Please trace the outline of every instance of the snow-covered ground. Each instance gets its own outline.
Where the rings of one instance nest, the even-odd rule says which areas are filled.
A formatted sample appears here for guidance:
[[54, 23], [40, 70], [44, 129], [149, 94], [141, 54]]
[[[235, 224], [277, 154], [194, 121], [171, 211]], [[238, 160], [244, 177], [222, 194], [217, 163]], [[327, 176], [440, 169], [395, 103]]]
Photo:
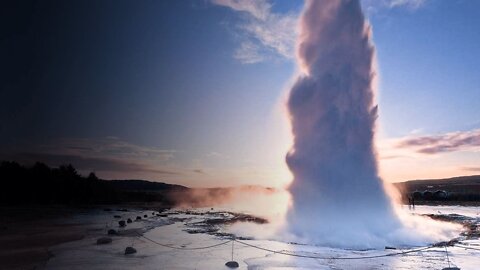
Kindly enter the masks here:
[[[439, 247], [401, 255], [364, 259], [338, 259], [345, 258], [369, 257], [405, 251], [407, 250], [369, 250], [361, 251], [292, 244], [277, 241], [244, 239], [239, 242], [230, 242], [211, 248], [190, 250], [193, 248], [209, 246], [223, 243], [231, 239], [230, 232], [235, 231], [237, 237], [241, 237], [226, 220], [230, 220], [236, 216], [226, 212], [215, 212], [205, 209], [191, 211], [170, 210], [165, 217], [153, 215], [152, 211], [143, 211], [113, 212], [97, 211], [93, 213], [85, 213], [76, 217], [80, 221], [92, 223], [89, 235], [82, 240], [59, 245], [49, 249], [53, 256], [46, 265], [46, 269], [217, 269], [228, 269], [224, 263], [232, 259], [232, 243], [233, 245], [233, 259], [239, 263], [239, 269], [442, 269], [449, 266], [446, 255], [448, 254], [451, 267], [455, 266], [461, 269], [480, 270], [480, 250], [467, 249], [457, 246], [445, 248]], [[480, 207], [445, 206], [417, 206], [415, 214], [456, 214], [468, 217], [480, 225]], [[119, 231], [119, 235], [111, 236], [113, 243], [98, 246], [95, 240], [106, 235], [107, 230], [112, 228]], [[136, 216], [142, 216], [141, 220], [130, 223], [124, 228], [118, 228], [118, 219], [125, 220], [130, 217], [135, 220]], [[480, 249], [480, 239], [461, 240], [462, 244], [473, 248]], [[134, 247], [138, 253], [127, 255], [123, 254], [127, 246]], [[277, 252], [292, 254], [318, 258], [311, 258], [288, 256]], [[276, 252], [262, 250], [245, 245], [240, 242], [256, 246]], [[241, 221], [250, 217], [236, 217]], [[181, 249], [173, 249], [162, 245], [175, 247]], [[112, 218], [119, 214], [121, 218]], [[145, 214], [149, 218], [143, 218]]]

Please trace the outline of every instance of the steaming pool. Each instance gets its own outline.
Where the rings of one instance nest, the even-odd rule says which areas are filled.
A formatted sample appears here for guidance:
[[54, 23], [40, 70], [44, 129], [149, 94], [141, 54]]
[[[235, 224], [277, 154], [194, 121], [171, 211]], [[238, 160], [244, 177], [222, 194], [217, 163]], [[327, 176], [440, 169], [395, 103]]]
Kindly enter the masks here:
[[[418, 247], [410, 249], [351, 250], [287, 243], [279, 241], [254, 239], [250, 238], [248, 230], [262, 228], [270, 230], [268, 225], [247, 215], [235, 215], [227, 211], [207, 209], [172, 210], [160, 214], [149, 211], [130, 210], [126, 212], [118, 213], [97, 210], [76, 215], [74, 221], [89, 224], [88, 235], [81, 240], [62, 244], [49, 248], [52, 256], [46, 264], [44, 269], [230, 269], [224, 264], [232, 259], [240, 264], [238, 269], [442, 269], [449, 266], [464, 269], [480, 269], [480, 240], [476, 237], [459, 236], [459, 245], [434, 247], [419, 251], [409, 252]], [[416, 206], [415, 214], [453, 215], [457, 218], [468, 221], [470, 225], [480, 225], [480, 207], [446, 206]], [[120, 215], [122, 220], [134, 216], [148, 217], [128, 224], [123, 228], [119, 228], [117, 220], [112, 215]], [[113, 242], [97, 246], [96, 240], [106, 236], [109, 229], [117, 230], [119, 235], [109, 235]], [[126, 247], [134, 247], [137, 253], [128, 255], [124, 254]], [[238, 242], [232, 242], [232, 232], [236, 235]], [[383, 255], [402, 252], [408, 253], [392, 256]]]

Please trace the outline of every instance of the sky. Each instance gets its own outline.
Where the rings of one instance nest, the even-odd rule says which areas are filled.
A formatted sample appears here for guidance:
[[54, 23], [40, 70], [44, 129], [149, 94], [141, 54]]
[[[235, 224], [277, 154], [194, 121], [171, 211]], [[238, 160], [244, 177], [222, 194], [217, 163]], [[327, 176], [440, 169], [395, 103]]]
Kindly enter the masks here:
[[[53, 166], [71, 162], [82, 174], [93, 171], [100, 177], [108, 179], [143, 179], [201, 187], [250, 185], [281, 186], [291, 180], [284, 158], [292, 142], [284, 104], [287, 92], [297, 71], [295, 56], [297, 21], [303, 7], [303, 0], [264, 0], [106, 1], [6, 1], [0, 11], [0, 158], [30, 164], [39, 160]], [[376, 141], [380, 174], [387, 182], [480, 174], [480, 18], [478, 14], [480, 2], [463, 0], [362, 0], [363, 9], [372, 27], [377, 56], [377, 100], [379, 107]]]

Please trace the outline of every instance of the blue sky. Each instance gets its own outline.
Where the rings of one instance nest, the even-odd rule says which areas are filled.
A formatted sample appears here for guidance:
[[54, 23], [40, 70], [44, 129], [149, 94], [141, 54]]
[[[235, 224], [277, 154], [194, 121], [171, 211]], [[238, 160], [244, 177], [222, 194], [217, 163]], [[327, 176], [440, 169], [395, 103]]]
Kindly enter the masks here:
[[[9, 25], [0, 44], [3, 51], [0, 136], [3, 157], [28, 162], [39, 160], [55, 165], [71, 162], [82, 171], [93, 171], [105, 178], [140, 178], [196, 186], [227, 186], [247, 184], [278, 186], [288, 181], [290, 177], [284, 165], [284, 157], [291, 141], [283, 109], [284, 96], [296, 71], [295, 54], [295, 24], [303, 5], [303, 1], [281, 1], [188, 0], [184, 1], [116, 1], [74, 2], [50, 1], [28, 4], [11, 4], [11, 15], [2, 17]], [[378, 141], [381, 175], [389, 181], [471, 174], [480, 172], [480, 61], [480, 1], [401, 0], [366, 0], [362, 3], [372, 27], [378, 60], [380, 80], [377, 99], [380, 111]], [[439, 151], [421, 151], [425, 148]]]

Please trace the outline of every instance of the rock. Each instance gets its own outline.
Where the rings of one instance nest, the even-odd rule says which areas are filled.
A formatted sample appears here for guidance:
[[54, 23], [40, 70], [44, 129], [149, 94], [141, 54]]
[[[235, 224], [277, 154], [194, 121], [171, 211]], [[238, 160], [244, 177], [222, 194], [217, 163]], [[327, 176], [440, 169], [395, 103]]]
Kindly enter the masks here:
[[108, 231], [108, 235], [117, 235], [118, 234], [116, 230], [112, 229], [109, 229]]
[[170, 208], [161, 208], [157, 211], [161, 213], [162, 213], [162, 212], [170, 210]]
[[118, 222], [120, 227], [125, 227], [126, 225], [125, 221], [123, 220], [122, 220]]
[[132, 221], [129, 217], [127, 220], [127, 223], [132, 223]]
[[147, 218], [149, 216], [145, 215], [144, 214], [144, 218]]
[[127, 247], [125, 250], [125, 255], [132, 254], [136, 253], [137, 252], [135, 248], [131, 247]]
[[152, 212], [152, 216], [156, 215], [155, 214], [155, 212]]
[[226, 265], [226, 266], [230, 268], [238, 268], [239, 266], [238, 262], [234, 261], [230, 261], [224, 264]]
[[141, 220], [142, 219], [139, 215], [138, 217], [137, 215], [136, 220]]
[[98, 239], [97, 240], [97, 245], [106, 244], [108, 244], [112, 242], [112, 238], [108, 237], [102, 237]]

